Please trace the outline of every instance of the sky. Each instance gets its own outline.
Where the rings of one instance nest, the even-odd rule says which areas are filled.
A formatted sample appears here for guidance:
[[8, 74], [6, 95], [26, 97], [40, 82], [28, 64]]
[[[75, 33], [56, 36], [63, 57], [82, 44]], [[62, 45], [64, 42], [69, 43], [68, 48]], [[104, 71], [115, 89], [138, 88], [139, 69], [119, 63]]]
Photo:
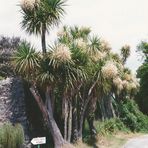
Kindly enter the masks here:
[[[142, 40], [146, 40], [148, 37], [148, 0], [67, 0], [66, 13], [65, 17], [63, 18], [62, 23], [59, 28], [63, 25], [72, 25], [87, 26], [91, 28], [93, 34], [97, 34], [99, 37], [104, 39], [108, 41], [115, 52], [119, 52], [119, 50], [123, 45], [127, 44], [131, 46], [131, 57], [128, 59], [127, 66], [131, 68], [135, 72], [138, 67], [139, 67], [141, 63], [140, 58], [136, 52], [136, 47], [140, 42]], [[0, 0], [0, 34], [10, 36], [19, 36], [22, 38], [26, 38], [29, 42], [29, 39], [36, 48], [41, 48], [40, 41], [39, 37], [29, 36], [21, 27], [20, 23], [22, 19], [19, 6], [20, 0]], [[56, 35], [57, 28], [52, 30], [48, 36], [47, 40], [48, 44], [54, 40]]]

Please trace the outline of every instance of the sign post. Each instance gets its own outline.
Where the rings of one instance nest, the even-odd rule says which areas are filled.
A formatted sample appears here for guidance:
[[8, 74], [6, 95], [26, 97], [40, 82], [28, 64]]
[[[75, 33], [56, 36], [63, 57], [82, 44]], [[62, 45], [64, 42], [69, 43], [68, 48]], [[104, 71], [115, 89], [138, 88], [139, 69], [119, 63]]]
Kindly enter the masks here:
[[33, 138], [31, 141], [31, 142], [33, 145], [37, 145], [38, 147], [39, 148], [40, 148], [41, 143], [42, 144], [46, 144], [46, 137], [36, 137], [38, 138]]

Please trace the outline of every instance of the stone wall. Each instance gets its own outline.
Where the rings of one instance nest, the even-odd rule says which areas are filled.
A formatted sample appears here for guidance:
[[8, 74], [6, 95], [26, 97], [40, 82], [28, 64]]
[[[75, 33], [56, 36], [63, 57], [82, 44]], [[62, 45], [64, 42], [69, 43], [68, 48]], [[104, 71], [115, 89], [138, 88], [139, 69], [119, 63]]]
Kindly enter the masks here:
[[8, 78], [4, 80], [1, 80], [0, 83], [0, 124], [2, 124], [6, 122], [10, 122], [14, 124], [16, 123], [20, 123], [23, 127], [24, 128], [25, 136], [26, 141], [29, 141], [29, 133], [28, 122], [26, 113], [25, 102], [25, 96], [23, 87], [23, 83], [22, 83], [21, 79], [17, 78]]

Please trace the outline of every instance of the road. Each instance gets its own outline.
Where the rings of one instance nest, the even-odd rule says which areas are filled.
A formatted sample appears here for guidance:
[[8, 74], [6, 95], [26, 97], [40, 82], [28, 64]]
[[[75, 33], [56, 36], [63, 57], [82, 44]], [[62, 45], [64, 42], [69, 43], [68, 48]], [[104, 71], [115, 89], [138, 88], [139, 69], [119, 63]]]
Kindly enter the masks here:
[[144, 135], [146, 136], [143, 136], [135, 138], [130, 139], [122, 148], [148, 148], [148, 135]]

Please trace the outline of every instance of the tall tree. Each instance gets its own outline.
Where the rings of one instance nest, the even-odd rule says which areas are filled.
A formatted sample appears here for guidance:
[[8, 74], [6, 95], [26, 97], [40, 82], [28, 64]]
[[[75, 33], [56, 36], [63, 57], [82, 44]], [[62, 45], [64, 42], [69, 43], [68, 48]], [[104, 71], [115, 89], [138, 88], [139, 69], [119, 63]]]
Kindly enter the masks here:
[[148, 84], [148, 42], [142, 41], [138, 46], [138, 51], [142, 56], [143, 60], [143, 64], [138, 68], [137, 73], [138, 78], [140, 78], [140, 90], [137, 96], [137, 100], [141, 110], [145, 113], [148, 114], [148, 110], [147, 106], [148, 100], [148, 90], [147, 92]]
[[65, 13], [64, 7], [66, 1], [64, 0], [22, 0], [21, 5], [21, 12], [23, 16], [23, 19], [21, 23], [22, 24], [22, 28], [26, 30], [29, 34], [32, 34], [41, 35], [42, 50], [44, 54], [45, 52], [46, 54], [46, 33], [50, 31], [51, 27], [58, 25]]

